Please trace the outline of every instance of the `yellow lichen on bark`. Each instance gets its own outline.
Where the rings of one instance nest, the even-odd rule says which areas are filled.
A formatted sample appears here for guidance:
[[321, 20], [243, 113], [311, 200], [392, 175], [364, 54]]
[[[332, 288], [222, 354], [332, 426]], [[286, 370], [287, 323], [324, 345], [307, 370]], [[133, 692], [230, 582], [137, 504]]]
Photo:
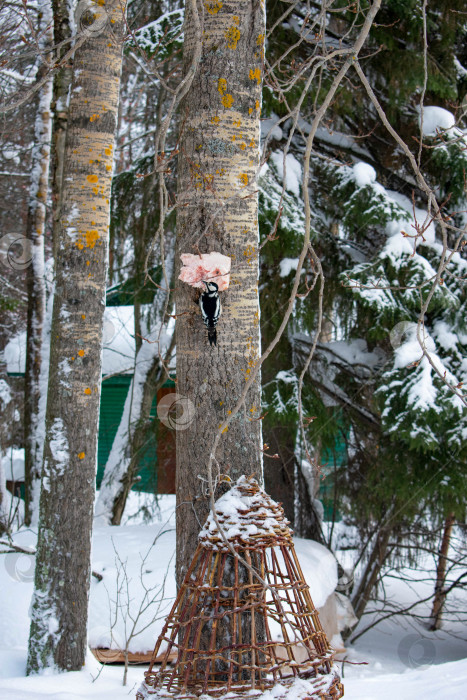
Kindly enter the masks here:
[[221, 100], [223, 105], [226, 109], [230, 109], [232, 107], [234, 100], [232, 95], [227, 93], [227, 94], [223, 96]]
[[253, 70], [254, 69], [250, 69], [249, 74], [249, 79], [252, 80], [256, 80], [258, 84], [259, 85], [261, 81], [261, 71], [258, 67]]
[[213, 15], [217, 14], [222, 7], [223, 7], [223, 3], [218, 0], [205, 0], [204, 5], [206, 9], [209, 14]]
[[233, 50], [236, 50], [238, 42], [240, 38], [240, 32], [237, 27], [234, 25], [227, 29], [225, 33], [225, 37], [227, 41], [227, 47]]
[[227, 81], [223, 78], [218, 79], [218, 91], [221, 96], [221, 101], [224, 107], [228, 109], [232, 107], [234, 100], [231, 94], [227, 93]]

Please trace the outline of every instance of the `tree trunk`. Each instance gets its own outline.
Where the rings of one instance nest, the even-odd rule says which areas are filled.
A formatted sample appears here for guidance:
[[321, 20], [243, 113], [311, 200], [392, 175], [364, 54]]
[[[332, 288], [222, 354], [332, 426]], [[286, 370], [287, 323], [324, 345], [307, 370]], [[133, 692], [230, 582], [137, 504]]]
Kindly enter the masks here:
[[[53, 233], [53, 250], [55, 259], [61, 226], [60, 219], [60, 199], [63, 188], [62, 184], [65, 149], [65, 144], [68, 114], [68, 95], [72, 77], [72, 61], [68, 60], [54, 75], [53, 88], [53, 100], [52, 104], [53, 112], [52, 144], [53, 144], [51, 169], [52, 191]], [[72, 36], [72, 14], [76, 4], [76, 0], [52, 0], [54, 23], [54, 45], [58, 47]], [[61, 59], [69, 49], [69, 42], [57, 49], [57, 54]]]
[[446, 598], [445, 587], [447, 559], [452, 531], [453, 526], [455, 522], [455, 516], [451, 512], [447, 517], [444, 524], [444, 528], [439, 555], [435, 588], [435, 592], [432, 609], [431, 616], [432, 623], [430, 629], [435, 630], [440, 629], [442, 612]]
[[[208, 0], [204, 5], [198, 4], [199, 17], [191, 3], [186, 7], [184, 57], [187, 67], [196, 53], [197, 42], [202, 41], [201, 54], [191, 86], [182, 105], [182, 130], [179, 141], [177, 232], [177, 275], [180, 254], [217, 251], [232, 258], [232, 276], [229, 290], [220, 293], [223, 312], [217, 328], [217, 347], [210, 345], [196, 304], [200, 292], [179, 281], [176, 286], [177, 393], [193, 402], [196, 418], [177, 432], [177, 580], [182, 581], [196, 547], [198, 532], [207, 515], [209, 507], [206, 495], [207, 466], [216, 431], [233, 409], [260, 354], [258, 286], [258, 206], [256, 177], [259, 164], [260, 110], [265, 21], [264, 6], [259, 0], [233, 0], [229, 4]], [[262, 479], [260, 380], [259, 375], [248, 393], [244, 406], [223, 434], [215, 457], [219, 472], [235, 480], [243, 473]]]
[[[27, 269], [27, 293], [28, 297], [27, 334], [24, 417], [25, 453], [25, 521], [27, 525], [31, 524], [33, 502], [37, 507], [39, 493], [43, 446], [43, 434], [39, 420], [40, 379], [42, 351], [42, 340], [46, 298], [45, 292], [44, 265], [45, 261], [44, 244], [48, 187], [52, 120], [51, 115], [52, 87], [53, 81], [51, 76], [41, 89], [38, 99], [31, 167], [32, 176], [29, 200], [26, 235], [31, 243], [31, 263]], [[40, 22], [39, 31], [41, 48], [46, 51], [53, 46], [52, 18], [49, 0], [42, 0], [40, 7]]]
[[295, 480], [295, 437], [294, 432], [289, 425], [275, 425], [264, 431], [264, 440], [267, 445], [266, 455], [280, 455], [277, 459], [266, 456], [264, 467], [264, 478], [266, 491], [273, 499], [281, 503], [285, 513], [293, 529], [295, 525], [295, 488], [294, 484]]
[[380, 573], [388, 552], [388, 545], [391, 532], [391, 527], [387, 525], [378, 530], [373, 548], [361, 578], [356, 592], [352, 599], [352, 605], [356, 616], [359, 620], [363, 614], [372, 593], [377, 583]]
[[66, 139], [59, 238], [57, 245], [56, 278], [51, 337], [50, 363], [39, 528], [34, 592], [32, 602], [27, 674], [36, 673], [47, 666], [63, 670], [79, 670], [85, 662], [87, 620], [90, 577], [90, 552], [95, 485], [101, 373], [102, 334], [107, 264], [109, 208], [121, 65], [124, 1], [106, 9], [99, 4], [94, 12], [108, 18], [100, 33], [94, 32], [76, 49]]

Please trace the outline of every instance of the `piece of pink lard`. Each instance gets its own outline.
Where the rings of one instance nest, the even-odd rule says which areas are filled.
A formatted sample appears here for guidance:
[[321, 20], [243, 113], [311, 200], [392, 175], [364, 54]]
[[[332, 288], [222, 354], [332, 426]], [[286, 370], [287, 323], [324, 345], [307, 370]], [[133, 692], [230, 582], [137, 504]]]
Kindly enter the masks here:
[[180, 256], [183, 265], [179, 275], [180, 280], [196, 288], [204, 288], [203, 280], [214, 282], [218, 285], [219, 291], [226, 290], [229, 286], [230, 280], [231, 258], [217, 252], [211, 252], [198, 255], [187, 253]]

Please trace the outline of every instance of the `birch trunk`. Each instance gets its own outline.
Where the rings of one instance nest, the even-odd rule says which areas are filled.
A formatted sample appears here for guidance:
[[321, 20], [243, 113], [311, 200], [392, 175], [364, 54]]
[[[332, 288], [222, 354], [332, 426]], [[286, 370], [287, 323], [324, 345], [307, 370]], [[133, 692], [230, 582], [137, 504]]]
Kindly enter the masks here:
[[79, 670], [85, 662], [87, 620], [90, 577], [90, 552], [95, 485], [101, 372], [102, 333], [106, 282], [110, 194], [121, 65], [124, 2], [106, 5], [98, 2], [96, 12], [107, 14], [107, 21], [99, 34], [93, 33], [77, 49], [75, 55], [65, 152], [60, 230], [57, 244], [56, 281], [52, 322], [46, 428], [34, 594], [32, 601], [27, 673], [37, 673], [47, 666], [63, 670]]
[[[68, 113], [68, 95], [72, 77], [72, 61], [68, 60], [54, 75], [53, 90], [53, 117], [52, 140], [53, 147], [51, 169], [52, 192], [53, 230], [53, 248], [55, 259], [60, 230], [60, 199], [63, 188], [63, 170]], [[76, 5], [76, 0], [52, 0], [54, 23], [54, 44], [57, 48], [57, 54], [61, 59], [69, 49], [69, 44], [64, 42], [72, 36], [73, 19], [72, 14]]]
[[[42, 338], [46, 298], [44, 272], [45, 259], [44, 242], [47, 207], [52, 120], [51, 115], [52, 87], [53, 81], [51, 76], [41, 89], [38, 99], [31, 169], [32, 173], [28, 210], [26, 235], [31, 243], [31, 263], [27, 269], [27, 292], [28, 298], [24, 422], [25, 446], [25, 523], [30, 525], [32, 517], [32, 503], [38, 503], [37, 496], [39, 491], [43, 444], [39, 422], [40, 378], [42, 350]], [[49, 0], [43, 0], [40, 4], [40, 16], [39, 39], [42, 50], [49, 50], [53, 45], [52, 16]]]
[[[264, 5], [260, 0], [233, 0], [229, 3], [207, 0], [198, 4], [198, 15], [192, 2], [187, 5], [185, 21], [184, 58], [187, 67], [200, 47], [202, 53], [181, 110], [182, 129], [179, 142], [177, 230], [177, 266], [180, 254], [217, 251], [232, 258], [231, 288], [221, 294], [223, 312], [217, 328], [217, 347], [210, 347], [197, 304], [199, 292], [180, 281], [176, 285], [177, 393], [192, 401], [196, 416], [189, 426], [177, 431], [177, 579], [181, 582], [196, 548], [198, 532], [208, 513], [208, 500], [205, 493], [208, 459], [216, 431], [235, 405], [260, 355], [258, 284], [258, 204], [256, 179], [259, 161], [260, 115], [265, 20]], [[224, 433], [215, 457], [220, 471], [234, 480], [243, 473], [262, 478], [260, 403], [260, 376], [250, 390], [243, 408]]]

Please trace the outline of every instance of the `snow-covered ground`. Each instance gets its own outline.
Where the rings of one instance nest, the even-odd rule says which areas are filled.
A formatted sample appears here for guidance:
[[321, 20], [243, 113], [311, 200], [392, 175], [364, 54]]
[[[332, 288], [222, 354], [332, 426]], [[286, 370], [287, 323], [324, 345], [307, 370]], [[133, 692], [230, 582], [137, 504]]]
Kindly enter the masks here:
[[[90, 607], [89, 640], [92, 646], [123, 647], [131, 629], [121, 613], [129, 608], [135, 618], [143, 590], [141, 579], [151, 588], [154, 602], [145, 616], [139, 619], [135, 631], [144, 627], [149, 619], [153, 621], [149, 628], [134, 636], [128, 646], [130, 650], [151, 650], [175, 595], [173, 576], [174, 533], [173, 528], [173, 497], [168, 496], [160, 498], [160, 511], [151, 524], [143, 524], [131, 515], [139, 505], [135, 501], [127, 512], [126, 524], [119, 527], [96, 527], [93, 541], [93, 569], [102, 579], [93, 576]], [[344, 665], [345, 698], [356, 700], [455, 700], [467, 697], [467, 642], [462, 629], [449, 628], [456, 636], [443, 631], [429, 633], [415, 623], [401, 623], [400, 618], [391, 618], [364, 634], [348, 651]], [[31, 700], [43, 698], [58, 700], [117, 700], [134, 696], [143, 678], [144, 666], [130, 667], [126, 688], [122, 686], [123, 666], [101, 666], [89, 652], [85, 669], [73, 673], [24, 677], [29, 623], [28, 610], [32, 591], [34, 558], [26, 553], [1, 554], [0, 565], [0, 700]], [[296, 540], [298, 556], [316, 602], [327, 595], [327, 584], [334, 586], [332, 562], [321, 577], [315, 574], [318, 553], [314, 544]], [[388, 584], [386, 594], [408, 604], [425, 593], [423, 580], [408, 585], [395, 579]], [[35, 533], [25, 530], [15, 535], [15, 542], [24, 547], [35, 546]], [[127, 575], [131, 601], [125, 597]], [[116, 622], [111, 619], [120, 606], [120, 617]]]

